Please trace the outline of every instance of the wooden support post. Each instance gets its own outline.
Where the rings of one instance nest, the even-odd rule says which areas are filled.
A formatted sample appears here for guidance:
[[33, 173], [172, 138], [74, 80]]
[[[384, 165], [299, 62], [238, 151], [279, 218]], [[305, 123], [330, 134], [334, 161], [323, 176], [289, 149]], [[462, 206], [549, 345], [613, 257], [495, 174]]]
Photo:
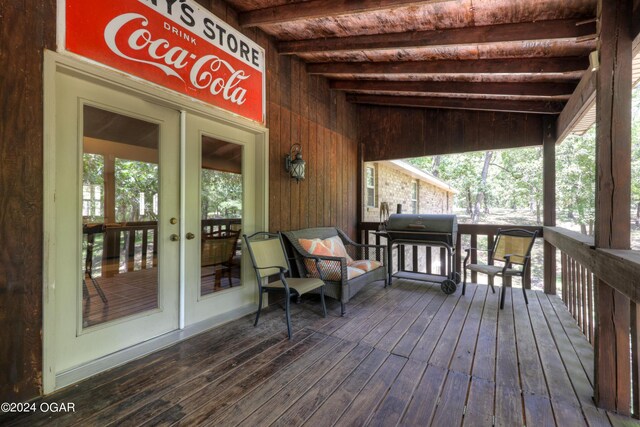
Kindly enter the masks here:
[[[598, 48], [600, 68], [597, 72], [596, 93], [597, 112], [596, 163], [596, 208], [595, 245], [599, 248], [629, 249], [630, 245], [631, 120], [631, 81], [632, 45], [633, 39], [631, 31], [632, 0], [621, 0], [613, 2], [598, 0], [598, 25], [599, 35]], [[630, 413], [631, 380], [630, 375], [630, 300], [599, 278], [596, 285], [595, 378], [595, 400], [599, 407], [626, 415]]]
[[[545, 226], [556, 226], [556, 158], [555, 154], [556, 136], [556, 118], [545, 118], [543, 122], [543, 159], [544, 191], [543, 189], [544, 223]], [[556, 263], [556, 250], [554, 246], [545, 241], [544, 246], [544, 293], [555, 295], [556, 293], [557, 268]]]

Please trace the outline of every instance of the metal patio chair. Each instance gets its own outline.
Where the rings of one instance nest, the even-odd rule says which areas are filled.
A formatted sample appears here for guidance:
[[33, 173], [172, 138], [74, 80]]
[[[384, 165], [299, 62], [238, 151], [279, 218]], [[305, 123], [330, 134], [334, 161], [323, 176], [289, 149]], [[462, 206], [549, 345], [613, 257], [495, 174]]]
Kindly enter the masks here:
[[[489, 253], [490, 264], [468, 264], [469, 259], [472, 251], [481, 251], [480, 249], [474, 248], [465, 248], [466, 254], [464, 261], [464, 274], [462, 296], [466, 291], [467, 270], [487, 274], [490, 278], [489, 283], [494, 294], [495, 290], [493, 283], [493, 277], [498, 276], [503, 278], [502, 292], [500, 298], [500, 308], [504, 309], [505, 293], [505, 289], [504, 278], [518, 276], [524, 281], [524, 275], [530, 263], [531, 257], [530, 258], [532, 248], [538, 233], [537, 231], [530, 232], [522, 229], [509, 229], [505, 230], [498, 230], [494, 244]], [[523, 282], [522, 288], [525, 301], [528, 305], [528, 299], [526, 293], [525, 287]], [[492, 265], [496, 261], [504, 263], [503, 266]], [[520, 268], [513, 268], [518, 265]]]
[[[292, 336], [290, 312], [290, 302], [291, 296], [298, 296], [316, 289], [320, 289], [320, 295], [324, 318], [327, 314], [324, 295], [325, 283], [320, 272], [321, 278], [299, 278], [285, 277], [291, 270], [281, 235], [277, 233], [258, 232], [249, 236], [243, 235], [257, 277], [259, 292], [259, 304], [254, 326], [258, 324], [262, 303], [263, 292], [285, 291], [285, 307], [287, 327], [289, 340]], [[308, 257], [314, 260], [319, 268], [320, 258]], [[279, 280], [271, 282], [268, 280], [275, 275]]]

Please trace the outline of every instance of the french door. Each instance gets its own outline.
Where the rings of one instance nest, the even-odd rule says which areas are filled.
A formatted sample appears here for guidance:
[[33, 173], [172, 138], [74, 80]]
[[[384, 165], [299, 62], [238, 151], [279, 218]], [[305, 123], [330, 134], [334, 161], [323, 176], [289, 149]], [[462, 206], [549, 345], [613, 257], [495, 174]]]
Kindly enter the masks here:
[[56, 276], [56, 371], [61, 372], [176, 329], [179, 324], [179, 163], [180, 112], [147, 102], [124, 92], [58, 72], [56, 85], [57, 95], [55, 208]]
[[197, 332], [255, 310], [256, 294], [255, 277], [242, 246], [241, 235], [263, 229], [266, 223], [266, 145], [258, 132], [247, 130], [230, 122], [171, 107], [176, 104], [138, 95], [120, 87], [72, 73], [58, 72], [55, 76], [55, 163], [49, 166], [55, 168], [52, 238], [55, 255], [51, 264], [55, 280], [53, 306], [54, 327], [45, 322], [45, 331], [53, 347], [53, 371], [56, 376], [71, 373], [67, 378], [79, 378], [91, 374], [91, 363], [100, 360], [98, 371], [109, 366], [109, 355], [122, 356], [124, 350], [158, 337], [165, 344]]
[[249, 261], [242, 248], [242, 233], [252, 233], [256, 228], [256, 218], [260, 216], [256, 211], [257, 177], [256, 173], [255, 134], [197, 115], [189, 115], [186, 119], [186, 142], [184, 162], [185, 243], [184, 247], [185, 321], [187, 325], [201, 322], [215, 314], [224, 312], [227, 307], [240, 307], [253, 300], [255, 289], [255, 278]]

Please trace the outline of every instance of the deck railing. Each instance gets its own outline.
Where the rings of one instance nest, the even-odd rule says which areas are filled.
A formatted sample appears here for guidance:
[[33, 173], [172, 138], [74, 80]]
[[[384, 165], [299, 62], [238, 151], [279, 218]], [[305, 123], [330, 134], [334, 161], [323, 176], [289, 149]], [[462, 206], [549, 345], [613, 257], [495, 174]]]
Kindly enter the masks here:
[[[593, 238], [573, 231], [555, 227], [545, 227], [545, 240], [560, 251], [561, 266], [562, 298], [567, 307], [589, 341], [595, 346], [595, 337], [598, 332], [605, 343], [610, 341], [619, 349], [628, 344], [631, 358], [623, 357], [617, 358], [618, 370], [614, 374], [615, 378], [610, 378], [612, 395], [617, 399], [629, 402], [630, 413], [637, 419], [640, 415], [640, 309], [637, 305], [640, 301], [640, 251], [616, 250], [595, 248]], [[627, 313], [626, 318], [617, 317], [613, 320], [613, 324], [601, 329], [598, 323], [597, 306], [598, 302], [597, 292], [607, 291], [613, 288], [628, 299], [629, 308], [618, 312]], [[615, 338], [602, 336], [606, 334], [614, 334]], [[614, 349], [608, 349], [612, 354]], [[629, 341], [625, 342], [627, 336]]]
[[216, 219], [208, 219], [202, 220], [202, 231], [205, 233], [212, 233], [216, 231], [223, 230], [236, 230], [240, 227], [242, 222], [241, 218], [220, 218]]
[[[489, 253], [495, 241], [495, 237], [500, 229], [510, 229], [517, 228], [532, 231], [538, 231], [539, 238], [543, 237], [543, 227], [529, 226], [474, 224], [458, 224], [458, 237], [456, 243], [456, 271], [462, 274], [462, 263], [466, 254], [463, 248], [470, 247], [486, 250], [488, 255], [483, 262], [491, 262], [491, 257]], [[444, 275], [448, 268], [446, 250], [442, 248], [414, 245], [401, 245], [397, 256], [394, 252], [394, 271], [405, 271]], [[386, 244], [386, 239], [375, 233], [380, 225], [374, 222], [360, 222], [359, 227], [359, 237], [362, 243], [371, 244]], [[527, 289], [531, 289], [531, 265], [525, 273], [524, 285]], [[472, 251], [470, 259], [471, 263], [478, 262], [478, 252]], [[475, 283], [478, 279], [477, 272], [471, 272], [469, 280]]]
[[[87, 269], [91, 269], [92, 275], [110, 277], [120, 273], [157, 267], [157, 221], [141, 221], [109, 224], [85, 224], [83, 240], [84, 246], [84, 262]], [[210, 233], [220, 230], [238, 229], [241, 224], [241, 218], [202, 219], [201, 225], [203, 233]]]

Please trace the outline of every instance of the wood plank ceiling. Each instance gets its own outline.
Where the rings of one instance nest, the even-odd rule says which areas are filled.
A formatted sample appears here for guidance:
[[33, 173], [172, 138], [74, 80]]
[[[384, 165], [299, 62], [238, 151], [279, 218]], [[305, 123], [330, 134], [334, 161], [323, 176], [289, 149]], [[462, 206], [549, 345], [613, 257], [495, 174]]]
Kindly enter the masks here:
[[281, 0], [227, 0], [239, 13], [240, 24], [244, 27], [258, 27], [276, 39], [280, 54], [297, 56], [306, 62], [308, 73], [327, 76], [333, 89], [347, 92], [349, 100], [356, 103], [442, 108], [529, 112], [549, 114], [559, 113], [589, 65], [588, 54], [596, 49], [596, 0], [441, 0], [419, 1], [397, 0], [316, 0], [301, 1]]

